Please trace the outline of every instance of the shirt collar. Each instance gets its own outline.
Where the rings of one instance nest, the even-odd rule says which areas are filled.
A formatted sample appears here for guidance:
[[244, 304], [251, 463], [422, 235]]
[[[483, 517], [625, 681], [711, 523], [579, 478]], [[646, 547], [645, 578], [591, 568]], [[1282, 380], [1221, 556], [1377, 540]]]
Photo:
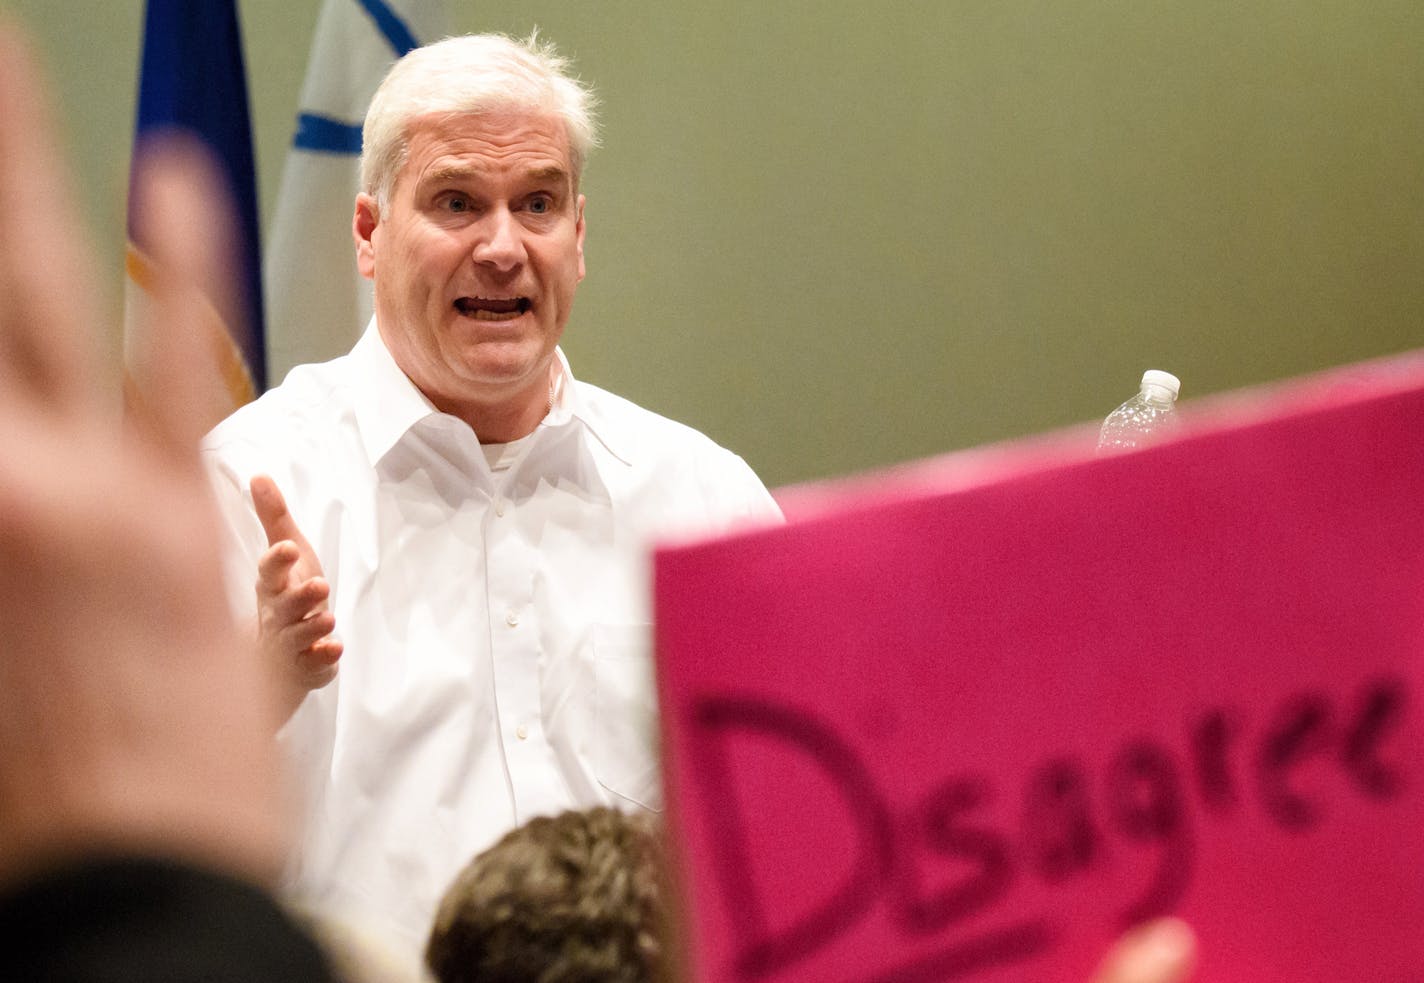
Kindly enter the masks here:
[[[373, 317], [351, 353], [358, 392], [354, 407], [362, 443], [373, 468], [417, 423], [440, 412], [398, 366], [381, 336]], [[630, 441], [596, 411], [583, 396], [562, 350], [556, 347], [555, 354], [561, 377], [557, 398], [540, 428], [559, 428], [579, 423], [612, 454], [625, 464], [632, 464]]]
[[361, 439], [369, 461], [373, 467], [419, 422], [439, 412], [398, 366], [381, 336], [374, 317], [350, 354], [355, 369], [353, 376], [357, 390], [353, 404]]
[[550, 412], [541, 426], [552, 428], [566, 426], [576, 421], [615, 457], [625, 464], [632, 464], [631, 441], [592, 407], [574, 378], [568, 362], [561, 348], [556, 348], [555, 354], [561, 377], [556, 398]]

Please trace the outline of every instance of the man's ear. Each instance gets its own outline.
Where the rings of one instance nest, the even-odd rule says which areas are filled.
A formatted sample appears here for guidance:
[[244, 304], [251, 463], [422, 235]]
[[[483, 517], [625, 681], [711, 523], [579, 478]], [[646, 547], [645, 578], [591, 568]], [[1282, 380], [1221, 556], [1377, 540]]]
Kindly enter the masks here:
[[375, 270], [375, 251], [373, 239], [379, 220], [379, 207], [374, 196], [359, 192], [355, 199], [355, 204], [352, 227], [358, 270], [363, 277], [374, 280]]
[[578, 281], [582, 281], [586, 274], [584, 256], [585, 221], [584, 217], [585, 207], [585, 196], [581, 194], [577, 197], [576, 235], [577, 243], [578, 267]]

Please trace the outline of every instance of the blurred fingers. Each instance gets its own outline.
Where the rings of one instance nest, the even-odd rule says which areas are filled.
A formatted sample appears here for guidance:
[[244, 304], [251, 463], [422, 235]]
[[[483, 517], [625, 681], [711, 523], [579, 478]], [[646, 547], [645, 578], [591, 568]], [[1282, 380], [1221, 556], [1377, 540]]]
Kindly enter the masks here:
[[0, 215], [4, 216], [5, 230], [0, 239], [0, 392], [7, 396], [25, 393], [55, 405], [82, 411], [96, 404], [96, 355], [88, 333], [97, 321], [95, 295], [100, 288], [52, 123], [53, 117], [42, 97], [40, 73], [23, 38], [14, 26], [0, 23], [0, 158]]
[[1195, 935], [1187, 924], [1179, 919], [1169, 917], [1155, 920], [1133, 928], [1119, 939], [1103, 962], [1093, 979], [1093, 983], [1182, 983], [1189, 979], [1195, 965], [1196, 949]]
[[136, 240], [142, 243], [147, 257], [145, 317], [132, 329], [130, 360], [145, 426], [157, 440], [185, 460], [192, 459], [201, 436], [230, 409], [224, 388], [215, 384], [219, 361], [215, 341], [224, 338], [233, 311], [232, 212], [222, 179], [208, 154], [197, 141], [175, 135], [145, 142], [138, 155], [132, 212]]

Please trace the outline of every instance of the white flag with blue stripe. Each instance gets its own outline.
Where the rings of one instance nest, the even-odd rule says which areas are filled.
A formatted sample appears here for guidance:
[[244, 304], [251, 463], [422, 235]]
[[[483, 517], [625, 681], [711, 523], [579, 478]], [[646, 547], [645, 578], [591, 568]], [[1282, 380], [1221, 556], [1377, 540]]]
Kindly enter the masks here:
[[372, 311], [370, 283], [357, 273], [351, 234], [351, 222], [358, 178], [361, 126], [370, 98], [392, 62], [412, 48], [444, 37], [448, 30], [445, 0], [324, 0], [312, 45], [293, 144], [286, 161], [265, 251], [264, 272], [267, 320], [268, 379], [275, 385], [293, 365], [329, 359], [348, 351], [367, 323]]

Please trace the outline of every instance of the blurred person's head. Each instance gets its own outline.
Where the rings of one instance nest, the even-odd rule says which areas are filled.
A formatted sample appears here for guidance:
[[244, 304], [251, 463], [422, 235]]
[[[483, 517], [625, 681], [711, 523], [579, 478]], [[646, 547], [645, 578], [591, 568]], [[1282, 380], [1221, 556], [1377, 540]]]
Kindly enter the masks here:
[[666, 979], [666, 958], [662, 933], [664, 889], [660, 833], [655, 819], [647, 814], [629, 815], [604, 807], [530, 820], [474, 859], [454, 881], [441, 902], [426, 952], [426, 963], [441, 983], [653, 983]]

